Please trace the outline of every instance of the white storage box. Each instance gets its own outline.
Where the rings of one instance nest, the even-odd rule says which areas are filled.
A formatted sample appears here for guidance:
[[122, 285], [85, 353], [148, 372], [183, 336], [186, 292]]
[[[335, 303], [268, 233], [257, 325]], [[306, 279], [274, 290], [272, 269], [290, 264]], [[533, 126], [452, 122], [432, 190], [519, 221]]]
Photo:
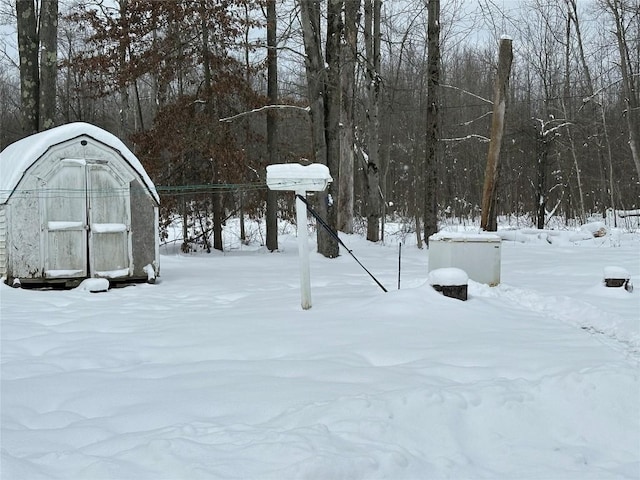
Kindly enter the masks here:
[[304, 166], [300, 164], [276, 164], [267, 166], [267, 184], [270, 190], [300, 191], [324, 191], [329, 183], [333, 180], [326, 165], [313, 163], [309, 165]]
[[437, 269], [453, 267], [464, 270], [470, 279], [477, 282], [494, 286], [500, 284], [501, 260], [501, 238], [494, 234], [481, 234], [446, 232], [440, 232], [429, 237], [429, 257], [428, 268], [429, 272]]

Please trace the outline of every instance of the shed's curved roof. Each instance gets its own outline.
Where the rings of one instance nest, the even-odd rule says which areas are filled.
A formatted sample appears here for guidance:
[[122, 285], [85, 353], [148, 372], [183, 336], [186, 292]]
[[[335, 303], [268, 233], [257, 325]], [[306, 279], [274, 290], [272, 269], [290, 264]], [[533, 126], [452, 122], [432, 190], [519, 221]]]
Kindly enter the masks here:
[[57, 127], [29, 136], [6, 147], [0, 154], [0, 205], [6, 202], [20, 181], [27, 170], [53, 146], [81, 136], [87, 136], [111, 148], [119, 153], [140, 176], [155, 199], [159, 202], [158, 194], [152, 181], [137, 158], [118, 137], [96, 126], [82, 122], [76, 122]]

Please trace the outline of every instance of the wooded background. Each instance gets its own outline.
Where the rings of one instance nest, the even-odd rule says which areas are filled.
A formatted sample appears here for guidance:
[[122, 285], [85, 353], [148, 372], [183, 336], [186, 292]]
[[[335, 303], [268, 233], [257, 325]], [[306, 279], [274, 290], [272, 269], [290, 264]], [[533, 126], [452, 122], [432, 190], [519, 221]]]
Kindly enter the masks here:
[[[319, 161], [328, 165], [335, 180], [326, 194], [316, 196], [315, 206], [334, 228], [346, 232], [363, 231], [371, 241], [379, 241], [385, 219], [400, 218], [424, 240], [448, 217], [474, 222], [480, 219], [498, 64], [498, 44], [505, 34], [512, 40], [513, 60], [506, 90], [506, 111], [492, 216], [514, 216], [523, 224], [543, 228], [553, 215], [577, 223], [608, 210], [640, 209], [640, 0], [449, 0], [303, 0], [112, 0], [108, 1], [2, 0], [0, 10], [3, 54], [0, 58], [0, 148], [34, 132], [72, 121], [91, 122], [119, 136], [140, 159], [160, 191], [164, 226], [180, 214], [184, 221], [184, 250], [199, 246], [222, 249], [222, 225], [228, 216], [267, 218], [267, 246], [277, 250], [276, 216], [291, 216], [293, 196], [266, 193], [264, 168], [271, 163]], [[330, 258], [338, 254], [337, 244], [319, 234], [319, 251]]]

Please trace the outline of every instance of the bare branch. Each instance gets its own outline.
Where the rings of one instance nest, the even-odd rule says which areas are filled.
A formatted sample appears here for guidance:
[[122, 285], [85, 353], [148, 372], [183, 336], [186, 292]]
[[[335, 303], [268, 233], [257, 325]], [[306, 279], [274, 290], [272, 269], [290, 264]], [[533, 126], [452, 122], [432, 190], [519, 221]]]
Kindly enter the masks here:
[[455, 86], [444, 84], [440, 84], [441, 87], [443, 87], [452, 89], [457, 90], [461, 92], [471, 96], [489, 104], [493, 105], [493, 101], [487, 99], [468, 91]]
[[443, 138], [438, 140], [441, 141], [446, 142], [463, 141], [472, 139], [476, 139], [484, 143], [486, 143], [491, 142], [489, 138], [481, 135], [475, 134], [471, 134], [464, 137], [450, 138]]
[[565, 122], [549, 129], [544, 131], [542, 136], [546, 136], [554, 132], [563, 127], [570, 125], [572, 125], [572, 122]]
[[[581, 110], [584, 105], [585, 104], [591, 101], [602, 92], [610, 88], [611, 87], [620, 83], [623, 81], [623, 77], [619, 79], [614, 81], [606, 85], [605, 85], [596, 91], [594, 92], [589, 96], [583, 98], [582, 101], [583, 105], [580, 108]], [[640, 73], [635, 73], [637, 74], [632, 74], [631, 77], [640, 77]]]
[[458, 126], [467, 126], [485, 117], [492, 115], [493, 111], [489, 111], [474, 119], [458, 124]]
[[255, 109], [248, 111], [242, 112], [236, 115], [219, 119], [220, 122], [231, 122], [236, 119], [252, 114], [272, 109], [282, 109], [280, 110], [288, 109], [292, 109], [302, 111], [306, 113], [310, 113], [310, 107], [301, 107], [293, 105], [265, 105], [265, 106]]
[[[573, 125], [573, 123], [565, 120], [566, 119], [557, 119], [553, 118], [549, 121], [545, 121], [539, 118], [534, 118], [532, 119], [540, 124], [540, 128], [541, 136], [545, 137], [563, 127]], [[556, 122], [563, 122], [555, 126], [547, 129], [550, 124]]]

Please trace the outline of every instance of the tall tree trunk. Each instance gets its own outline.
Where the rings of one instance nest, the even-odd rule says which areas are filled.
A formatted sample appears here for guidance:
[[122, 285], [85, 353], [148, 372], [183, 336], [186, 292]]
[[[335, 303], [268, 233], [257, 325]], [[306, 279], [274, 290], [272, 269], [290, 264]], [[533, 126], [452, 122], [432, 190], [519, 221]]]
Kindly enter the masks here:
[[607, 4], [614, 18], [616, 27], [615, 33], [620, 55], [620, 67], [623, 89], [627, 106], [626, 119], [629, 132], [629, 146], [631, 151], [632, 157], [639, 179], [640, 179], [640, 101], [637, 86], [638, 80], [635, 78], [638, 73], [633, 71], [633, 64], [631, 61], [629, 48], [626, 36], [626, 29], [623, 6], [621, 0], [607, 0]]
[[136, 132], [140, 131], [145, 132], [144, 117], [142, 107], [141, 98], [137, 79], [134, 79], [132, 86], [134, 94], [135, 99], [136, 111], [136, 115], [134, 119], [134, 131]]
[[[579, 19], [578, 17], [577, 0], [565, 0], [568, 7], [569, 18], [574, 26], [578, 48], [578, 56], [583, 69], [582, 74], [587, 86], [588, 98], [593, 99], [595, 92], [594, 86], [590, 72], [590, 67], [586, 60]], [[603, 137], [606, 148], [606, 153], [609, 167], [613, 165], [611, 145], [607, 131], [607, 125], [605, 115], [605, 109], [603, 103], [596, 100], [594, 110], [593, 127], [596, 138]], [[601, 190], [603, 193], [602, 199], [603, 209], [606, 204], [606, 198], [605, 193], [610, 189], [610, 207], [615, 208], [613, 196], [612, 179], [610, 179], [611, 185], [611, 189], [607, 188], [604, 176], [604, 167], [600, 167], [600, 171], [602, 176], [602, 186]], [[602, 166], [602, 154], [600, 150], [597, 156]], [[598, 126], [600, 118], [602, 119], [602, 133]]]
[[213, 248], [220, 251], [224, 250], [222, 230], [222, 225], [224, 220], [223, 209], [223, 194], [218, 192], [213, 194], [213, 206], [212, 204], [213, 212]]
[[342, 48], [342, 78], [341, 143], [341, 152], [339, 188], [338, 230], [348, 233], [353, 233], [354, 197], [354, 157], [355, 134], [354, 113], [355, 91], [355, 72], [357, 57], [357, 41], [359, 18], [361, 0], [347, 0], [345, 4], [345, 24], [344, 31], [345, 43]]
[[[327, 88], [327, 71], [322, 53], [321, 42], [320, 13], [320, 0], [299, 0], [303, 36], [305, 51], [305, 64], [311, 119], [314, 156], [316, 162], [328, 165], [332, 176], [337, 176], [339, 172], [333, 171], [328, 156], [329, 142], [326, 136], [330, 133], [329, 125], [334, 128], [333, 123], [326, 120], [328, 111], [332, 111], [333, 106], [326, 107], [325, 103], [334, 101], [327, 96], [339, 89], [339, 65], [335, 65], [339, 60], [339, 49], [331, 61], [327, 61], [328, 69], [337, 68], [337, 86], [333, 88]], [[329, 258], [337, 257], [339, 250], [337, 241], [329, 234], [319, 227], [317, 231], [318, 252]], [[335, 214], [329, 214], [328, 204], [331, 197], [327, 192], [319, 192], [317, 208], [319, 215], [327, 220], [329, 226], [335, 229]], [[336, 4], [342, 2], [334, 0], [334, 5], [329, 9], [331, 13], [327, 21], [327, 41], [331, 46], [340, 40], [339, 32], [334, 32], [330, 36], [329, 31], [337, 27], [333, 14]], [[336, 138], [338, 145], [338, 155], [331, 163], [339, 162], [339, 137], [336, 129]], [[337, 117], [339, 126], [339, 112], [340, 104], [337, 102]], [[332, 143], [332, 153], [335, 149]], [[303, 226], [298, 226], [300, 232]]]
[[[300, 4], [301, 20], [305, 53], [305, 67], [310, 110], [314, 159], [318, 163], [327, 165], [327, 147], [325, 139], [325, 122], [324, 93], [326, 73], [321, 48], [320, 15], [320, 0], [299, 0]], [[327, 207], [327, 194], [316, 195], [320, 199], [316, 207], [319, 214], [326, 219]], [[318, 251], [320, 251], [320, 245], [325, 236], [318, 225], [317, 233]], [[298, 235], [304, 234], [306, 226], [298, 225]]]
[[380, 22], [381, 0], [365, 0], [365, 31], [364, 36], [365, 40], [367, 61], [366, 72], [367, 104], [366, 112], [367, 144], [367, 151], [368, 155], [365, 174], [366, 182], [366, 201], [367, 237], [368, 241], [377, 242], [380, 238], [380, 228], [379, 224], [381, 213], [379, 125], [379, 104], [381, 83], [380, 76]]
[[504, 38], [500, 40], [498, 67], [494, 90], [494, 100], [490, 142], [484, 180], [481, 219], [481, 229], [489, 231], [497, 231], [496, 204], [499, 160], [504, 128], [510, 72], [513, 56], [511, 39]]
[[545, 132], [544, 122], [541, 121], [540, 132], [537, 132], [536, 145], [536, 158], [537, 166], [536, 189], [536, 225], [538, 229], [543, 229], [545, 224], [547, 193], [547, 175], [548, 153], [548, 144]]
[[39, 101], [39, 130], [47, 130], [55, 125], [56, 104], [57, 54], [58, 10], [58, 0], [48, 0], [41, 2], [39, 30], [40, 50], [40, 72]]
[[[571, 100], [570, 74], [571, 68], [571, 28], [572, 24], [571, 13], [569, 10], [567, 17], [565, 34], [564, 79], [562, 106], [563, 113], [565, 120], [569, 121], [569, 110], [568, 105]], [[579, 217], [581, 221], [585, 221], [586, 215], [584, 201], [584, 197], [580, 167], [573, 133], [571, 129], [567, 123], [566, 129], [566, 133], [569, 140], [570, 148], [576, 174], [576, 181], [578, 189], [579, 199]]]
[[[214, 100], [212, 93], [212, 81], [210, 52], [209, 29], [207, 22], [207, 15], [206, 0], [200, 0], [201, 31], [202, 41], [202, 50], [204, 77], [204, 95], [206, 99], [206, 110], [210, 118], [214, 118], [215, 109], [213, 104]], [[222, 208], [222, 194], [218, 192], [212, 194], [213, 226], [213, 248], [220, 251], [223, 251], [222, 230], [222, 223], [223, 219]], [[219, 183], [219, 178], [216, 159], [214, 155], [212, 158], [212, 183]], [[213, 139], [207, 138], [207, 144], [211, 145]], [[210, 131], [209, 135], [213, 135]]]
[[[69, 63], [66, 65], [65, 84], [64, 88], [65, 90], [65, 99], [62, 103], [63, 115], [63, 120], [66, 124], [71, 122], [72, 100], [71, 94], [72, 90], [71, 86], [72, 84], [72, 67]], [[65, 34], [68, 43], [66, 52], [67, 58], [71, 58], [73, 53], [72, 38], [73, 38], [71, 34], [68, 30]]]
[[[610, 207], [614, 209], [616, 208], [614, 200], [614, 190], [613, 167], [613, 163], [612, 159], [613, 157], [610, 139], [608, 134], [606, 117], [604, 107], [600, 105], [601, 116], [603, 128], [603, 133], [605, 141], [607, 148], [608, 170], [609, 175], [608, 176], [609, 185], [605, 189], [606, 192], [608, 189], [609, 195]], [[614, 215], [614, 222], [616, 222], [616, 218]], [[603, 216], [605, 213], [604, 208], [603, 210]]]
[[[269, 104], [277, 104], [278, 98], [277, 41], [276, 32], [277, 34], [276, 0], [268, 0], [267, 3], [267, 79], [267, 92]], [[267, 193], [266, 220], [266, 243], [268, 251], [276, 251], [278, 248], [278, 231], [277, 208], [278, 192], [269, 189]], [[268, 164], [274, 164], [278, 162], [277, 141], [278, 129], [276, 112], [272, 109], [267, 110], [267, 138]]]
[[428, 50], [427, 101], [427, 123], [425, 139], [426, 143], [426, 155], [424, 167], [425, 188], [424, 199], [424, 238], [428, 246], [428, 237], [438, 232], [437, 217], [437, 172], [436, 168], [437, 162], [439, 127], [439, 94], [438, 90], [440, 74], [440, 0], [427, 0], [428, 18], [427, 32]]
[[[343, 27], [342, 16], [343, 0], [328, 0], [327, 11], [327, 29], [326, 52], [327, 74], [325, 88], [325, 138], [327, 145], [327, 165], [333, 178], [333, 182], [329, 184], [326, 221], [330, 228], [337, 232], [337, 218], [339, 199], [339, 195], [341, 148], [340, 124], [341, 104], [341, 51]], [[319, 238], [318, 249], [325, 257], [334, 258], [339, 255], [339, 245], [330, 234], [322, 229], [323, 233]]]
[[327, 160], [324, 121], [324, 88], [326, 73], [321, 49], [320, 14], [320, 0], [300, 0], [301, 19], [305, 52], [305, 64], [312, 130], [312, 139], [315, 162], [326, 164]]
[[25, 135], [29, 135], [39, 131], [39, 59], [38, 55], [39, 49], [39, 42], [37, 34], [37, 21], [34, 0], [16, 0], [17, 27], [18, 33], [18, 44], [20, 67], [21, 105], [22, 130]]
[[[121, 84], [119, 91], [120, 98], [119, 119], [119, 130], [118, 135], [122, 141], [128, 144], [128, 139], [130, 135], [129, 114], [129, 92], [126, 84]], [[119, 20], [123, 29], [119, 42], [118, 49], [118, 59], [120, 68], [124, 69], [127, 61], [128, 43], [128, 34], [125, 35], [126, 27], [128, 20], [128, 0], [119, 0], [119, 8], [120, 15]]]

